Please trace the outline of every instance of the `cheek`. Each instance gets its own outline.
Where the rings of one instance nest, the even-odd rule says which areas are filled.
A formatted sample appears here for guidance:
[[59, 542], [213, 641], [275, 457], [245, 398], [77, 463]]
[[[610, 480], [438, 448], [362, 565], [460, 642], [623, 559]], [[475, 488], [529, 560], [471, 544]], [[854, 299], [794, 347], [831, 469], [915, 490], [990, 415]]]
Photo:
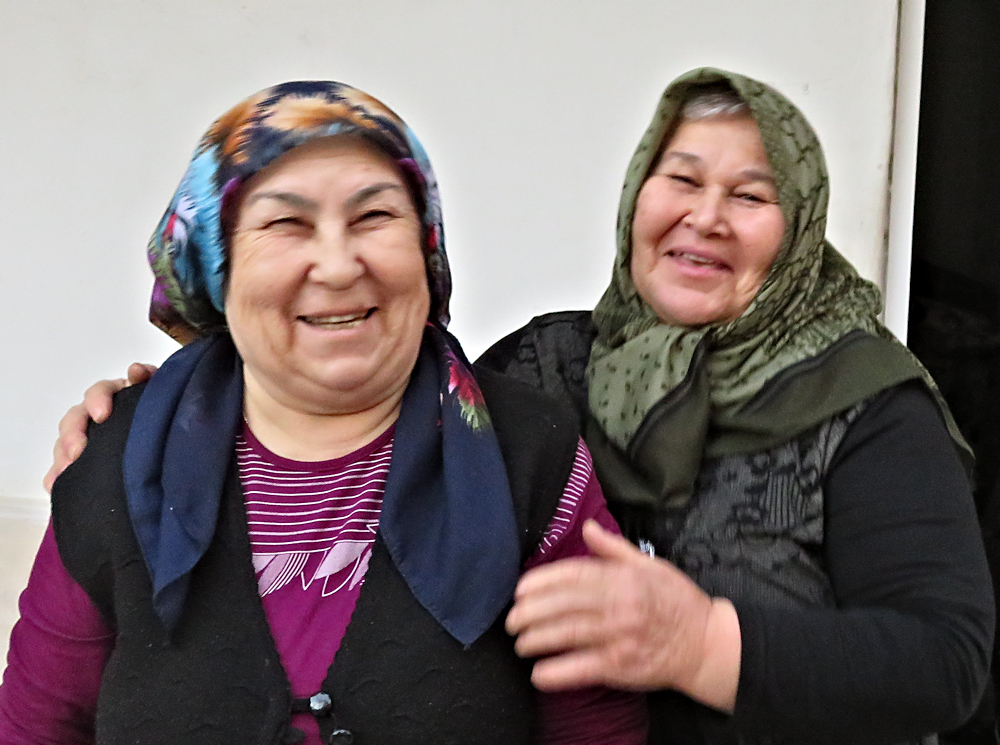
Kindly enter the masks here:
[[256, 245], [240, 245], [234, 242], [226, 297], [226, 314], [228, 323], [235, 336], [242, 330], [261, 320], [266, 312], [282, 309], [287, 303], [297, 284], [298, 269], [292, 261], [282, 260], [273, 252]]
[[[422, 307], [429, 309], [430, 299], [426, 274], [425, 259], [420, 246], [419, 229], [406, 232], [385, 243], [371, 255], [369, 266], [391, 299], [403, 301], [411, 314], [416, 312]], [[419, 320], [422, 325], [426, 318], [426, 311]]]
[[784, 235], [784, 220], [777, 208], [774, 209], [777, 214], [771, 213], [763, 216], [748, 229], [745, 244], [748, 250], [748, 270], [762, 281], [766, 276], [780, 251]]
[[658, 179], [651, 179], [642, 187], [637, 198], [632, 230], [634, 244], [645, 245], [655, 240], [672, 225], [669, 196], [662, 187]]

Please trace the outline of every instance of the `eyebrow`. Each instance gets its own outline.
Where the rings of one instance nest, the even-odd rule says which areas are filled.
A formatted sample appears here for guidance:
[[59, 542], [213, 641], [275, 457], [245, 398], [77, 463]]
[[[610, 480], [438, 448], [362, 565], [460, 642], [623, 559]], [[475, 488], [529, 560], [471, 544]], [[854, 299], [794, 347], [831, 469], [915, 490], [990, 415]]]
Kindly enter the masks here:
[[[266, 191], [256, 193], [250, 196], [247, 202], [248, 206], [265, 199], [273, 199], [287, 204], [293, 207], [314, 212], [320, 208], [319, 203], [300, 194], [294, 192], [274, 191]], [[404, 187], [391, 182], [380, 182], [363, 188], [351, 195], [346, 201], [346, 205], [350, 208], [354, 208], [382, 192], [389, 190], [405, 191]]]
[[[773, 176], [767, 172], [751, 168], [742, 171], [738, 174], [743, 178], [750, 181], [758, 181], [768, 183], [776, 186], [776, 182]], [[701, 158], [694, 154], [680, 151], [666, 151], [661, 158], [661, 162], [669, 158], [676, 158], [693, 165], [701, 162]]]
[[773, 176], [765, 172], [754, 169], [747, 169], [740, 172], [740, 175], [751, 181], [756, 181], [765, 182], [776, 186], [776, 182]]
[[381, 182], [363, 188], [351, 195], [346, 201], [346, 205], [350, 208], [356, 207], [382, 192], [389, 190], [397, 190], [406, 193], [406, 191], [401, 185], [390, 182]]
[[246, 207], [265, 199], [272, 199], [283, 202], [293, 207], [313, 211], [319, 210], [319, 204], [315, 201], [294, 192], [266, 191], [253, 194], [249, 197]]

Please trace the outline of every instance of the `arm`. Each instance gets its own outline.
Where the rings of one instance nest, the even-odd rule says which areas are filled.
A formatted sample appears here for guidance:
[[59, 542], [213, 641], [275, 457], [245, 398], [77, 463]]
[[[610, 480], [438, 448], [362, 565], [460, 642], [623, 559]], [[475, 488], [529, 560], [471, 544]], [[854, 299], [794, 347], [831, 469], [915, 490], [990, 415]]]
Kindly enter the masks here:
[[781, 609], [709, 598], [667, 561], [645, 559], [618, 538], [589, 525], [585, 537], [602, 559], [575, 559], [534, 570], [521, 579], [508, 623], [522, 654], [557, 654], [536, 664], [533, 680], [542, 687], [565, 688], [597, 681], [630, 689], [672, 688], [722, 711], [733, 710], [737, 730], [812, 741], [893, 742], [953, 727], [971, 712], [984, 685], [993, 631], [992, 592], [967, 481], [934, 406], [920, 387], [903, 386], [880, 396], [851, 427], [826, 479], [827, 520], [825, 553], [839, 608]]
[[155, 366], [142, 363], [133, 363], [128, 369], [126, 378], [99, 381], [86, 390], [83, 403], [70, 408], [59, 422], [59, 437], [53, 449], [53, 463], [43, 479], [43, 485], [46, 491], [50, 491], [55, 480], [69, 464], [76, 460], [82, 452], [87, 442], [86, 433], [88, 423], [91, 419], [99, 423], [105, 421], [111, 413], [113, 395], [125, 387], [148, 380], [157, 369]]
[[[602, 686], [590, 686], [566, 691], [538, 691], [538, 723], [537, 742], [547, 745], [569, 745], [599, 742], [609, 745], [645, 745], [648, 724], [645, 695], [615, 690]], [[618, 534], [618, 526], [608, 511], [585, 446], [581, 440], [566, 489], [538, 549], [525, 565], [526, 570], [564, 559], [589, 555], [590, 551], [582, 535], [582, 525], [591, 519], [612, 533]]]
[[102, 672], [115, 638], [82, 588], [70, 578], [60, 559], [50, 523], [45, 533], [26, 588], [19, 599], [21, 617], [12, 631], [7, 664], [0, 689], [0, 741], [8, 745], [83, 745], [94, 742], [94, 717]]
[[901, 741], [957, 726], [974, 710], [986, 680], [994, 624], [991, 586], [968, 482], [939, 416], [925, 391], [917, 384], [907, 384], [879, 395], [848, 431], [829, 470], [825, 486], [826, 518], [825, 559], [839, 607], [835, 610], [781, 610], [738, 604], [744, 642], [743, 662], [734, 719], [741, 731], [764, 732], [793, 738], [822, 733], [832, 740], [859, 742]]

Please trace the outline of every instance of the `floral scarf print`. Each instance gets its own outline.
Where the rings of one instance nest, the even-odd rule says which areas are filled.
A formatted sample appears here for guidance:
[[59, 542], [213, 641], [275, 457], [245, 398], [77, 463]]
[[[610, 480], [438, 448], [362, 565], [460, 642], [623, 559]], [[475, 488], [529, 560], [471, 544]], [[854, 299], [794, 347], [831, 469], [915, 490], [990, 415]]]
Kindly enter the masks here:
[[226, 228], [244, 182], [285, 152], [314, 138], [341, 135], [363, 136], [394, 160], [409, 182], [422, 219], [426, 273], [432, 301], [419, 356], [402, 399], [380, 518], [379, 535], [415, 597], [456, 640], [469, 645], [493, 624], [511, 598], [520, 570], [520, 546], [506, 471], [483, 395], [458, 342], [447, 331], [450, 284], [436, 180], [424, 150], [402, 119], [374, 98], [338, 82], [285, 82], [250, 97], [217, 120], [203, 138], [148, 247], [155, 279], [150, 320], [186, 346], [170, 357], [142, 390], [125, 449], [123, 469], [131, 521], [151, 576], [154, 606], [168, 634], [181, 622], [192, 570], [211, 544], [243, 411], [243, 366], [225, 326]]
[[[876, 285], [862, 278], [825, 238], [829, 180], [820, 143], [805, 117], [787, 98], [761, 82], [729, 72], [706, 68], [686, 73], [668, 86], [629, 166], [620, 203], [617, 231], [618, 249], [611, 283], [592, 314], [597, 333], [588, 367], [591, 424], [587, 438], [609, 499], [652, 506], [681, 505], [690, 497], [702, 458], [764, 449], [786, 441], [835, 414], [907, 379], [922, 379], [937, 400], [957, 446], [963, 455], [967, 448], [926, 370], [880, 322], [881, 298]], [[750, 107], [774, 174], [786, 230], [776, 259], [754, 300], [737, 320], [700, 327], [663, 324], [640, 296], [631, 277], [631, 232], [638, 194], [676, 124], [682, 105], [698, 86], [727, 82]]]

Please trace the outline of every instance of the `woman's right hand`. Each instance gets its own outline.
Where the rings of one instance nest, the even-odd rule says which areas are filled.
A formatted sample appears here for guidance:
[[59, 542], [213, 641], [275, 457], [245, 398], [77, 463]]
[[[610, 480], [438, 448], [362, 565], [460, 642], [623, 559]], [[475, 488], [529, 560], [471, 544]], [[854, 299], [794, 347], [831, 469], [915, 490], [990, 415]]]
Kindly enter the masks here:
[[89, 421], [102, 422], [110, 416], [112, 409], [112, 399], [114, 394], [126, 387], [146, 381], [157, 371], [157, 366], [141, 363], [133, 363], [128, 369], [126, 378], [99, 381], [86, 390], [83, 402], [70, 408], [59, 422], [59, 437], [53, 449], [53, 463], [43, 479], [44, 488], [50, 492], [54, 481], [65, 468], [79, 457], [87, 442], [86, 433]]

